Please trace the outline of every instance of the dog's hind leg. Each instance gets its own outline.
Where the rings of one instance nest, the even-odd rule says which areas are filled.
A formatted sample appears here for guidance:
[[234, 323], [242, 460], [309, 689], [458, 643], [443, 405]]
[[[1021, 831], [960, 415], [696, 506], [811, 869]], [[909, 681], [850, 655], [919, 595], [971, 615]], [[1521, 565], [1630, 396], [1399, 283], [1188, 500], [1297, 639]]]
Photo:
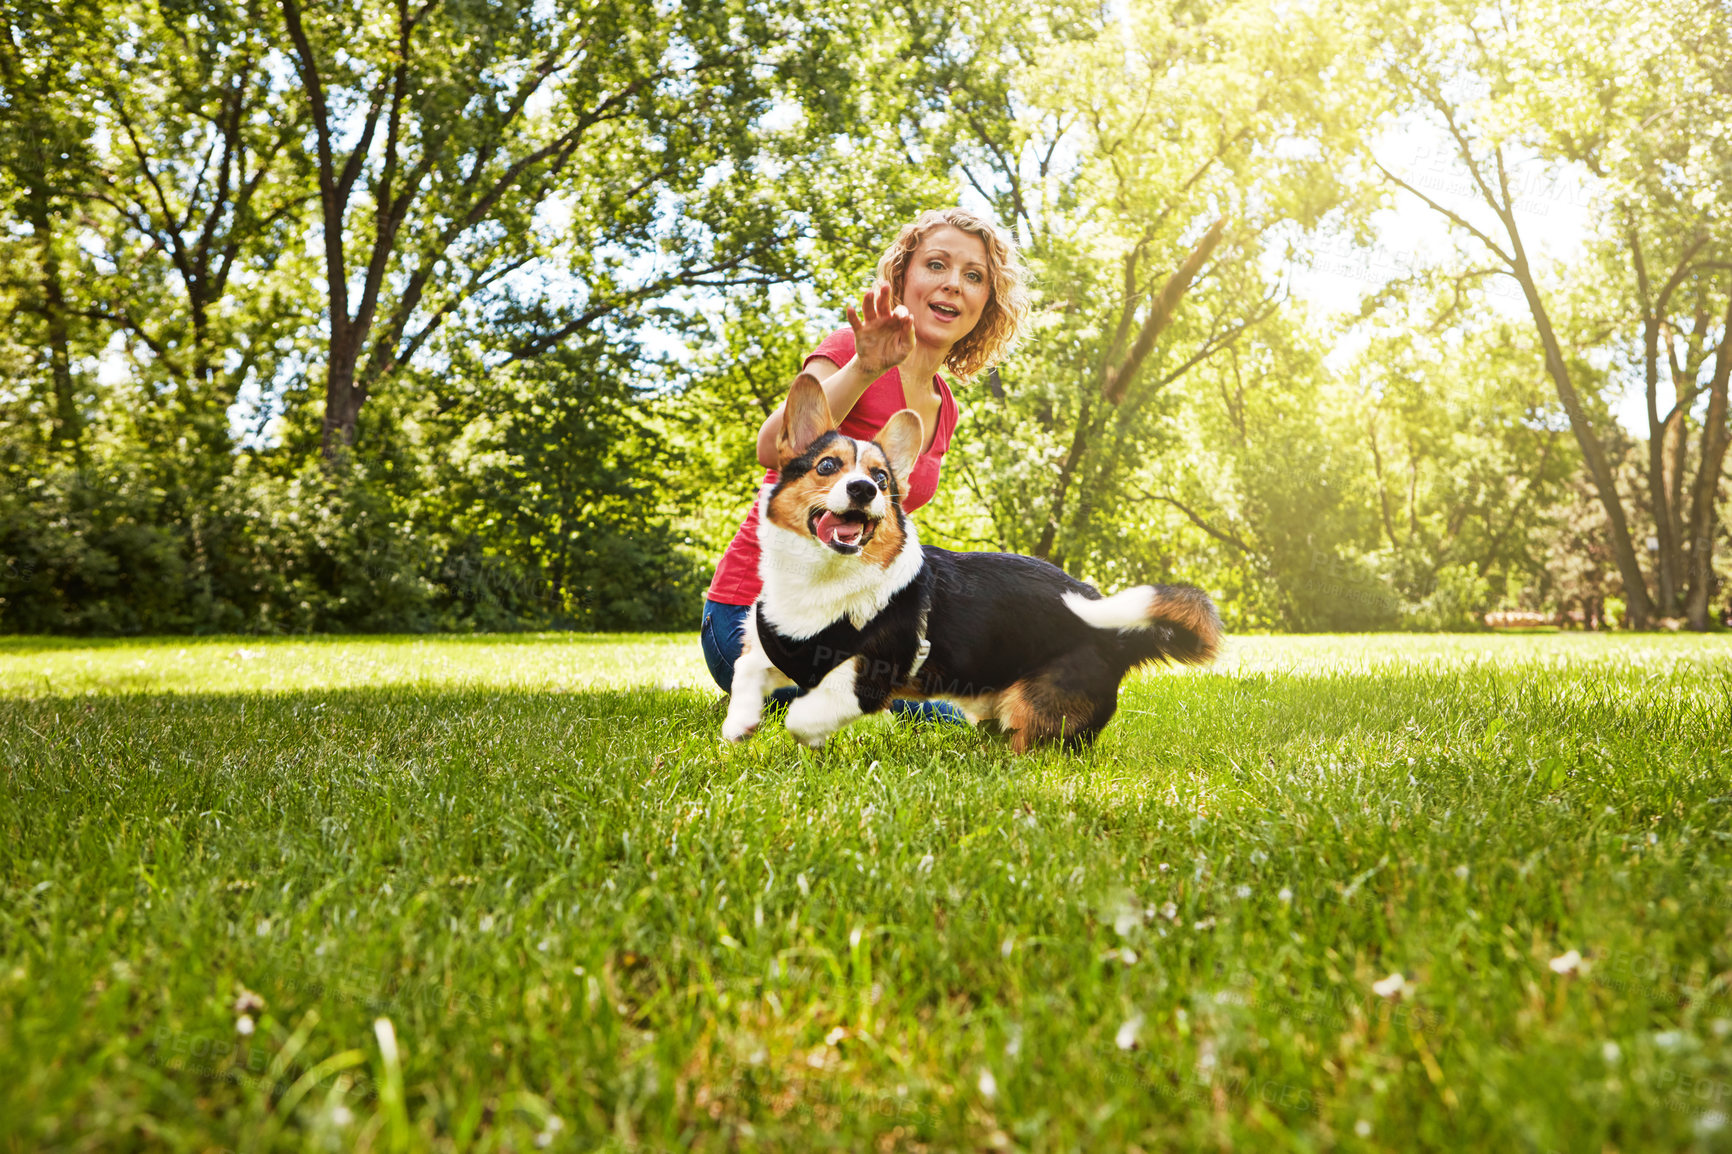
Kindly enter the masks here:
[[761, 719], [764, 699], [771, 690], [792, 683], [765, 655], [758, 641], [755, 613], [747, 616], [741, 654], [735, 664], [728, 710], [721, 735], [730, 742], [744, 741], [758, 726]]
[[1002, 695], [998, 715], [1002, 725], [1011, 732], [1012, 751], [1023, 754], [1038, 744], [1057, 742], [1072, 751], [1090, 743], [1116, 712], [1116, 680], [1098, 656], [1085, 652], [1061, 658], [1037, 673], [1016, 682]]
[[861, 658], [857, 656], [846, 660], [827, 674], [815, 689], [791, 703], [786, 719], [786, 728], [798, 741], [816, 749], [832, 734], [863, 715], [857, 687]]

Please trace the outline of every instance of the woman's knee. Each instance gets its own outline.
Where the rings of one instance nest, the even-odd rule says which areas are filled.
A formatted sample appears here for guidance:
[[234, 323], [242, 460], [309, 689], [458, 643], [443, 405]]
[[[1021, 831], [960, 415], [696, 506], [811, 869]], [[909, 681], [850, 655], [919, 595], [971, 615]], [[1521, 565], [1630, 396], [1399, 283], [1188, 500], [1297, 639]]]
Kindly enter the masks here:
[[706, 605], [700, 628], [700, 646], [708, 669], [714, 681], [723, 692], [730, 692], [735, 664], [739, 651], [739, 646], [726, 647], [723, 639], [731, 633], [725, 620], [718, 621], [719, 617], [725, 618], [725, 614], [717, 611], [714, 602]]

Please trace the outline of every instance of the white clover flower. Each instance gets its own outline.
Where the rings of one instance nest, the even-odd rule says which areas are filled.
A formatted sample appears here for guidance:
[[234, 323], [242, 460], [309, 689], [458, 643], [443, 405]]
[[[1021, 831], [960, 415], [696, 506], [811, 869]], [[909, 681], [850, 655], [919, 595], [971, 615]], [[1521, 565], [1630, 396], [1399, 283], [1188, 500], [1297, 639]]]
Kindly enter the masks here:
[[933, 868], [935, 859], [931, 853], [926, 853], [917, 865], [917, 872], [924, 874], [930, 874]]
[[253, 1019], [248, 1015], [243, 1014], [237, 1019], [235, 1028], [238, 1034], [244, 1037], [251, 1036], [255, 1031], [255, 1024]]
[[1278, 899], [1283, 903], [1290, 903], [1293, 899], [1293, 891], [1289, 888], [1284, 886], [1278, 893]]
[[1601, 1048], [1601, 1053], [1605, 1062], [1609, 1064], [1615, 1064], [1621, 1059], [1621, 1048], [1616, 1041], [1606, 1041]]
[[1115, 1044], [1120, 1050], [1130, 1051], [1137, 1047], [1141, 1028], [1146, 1020], [1141, 1012], [1136, 1012], [1119, 1027], [1115, 1037]]
[[994, 1099], [997, 1093], [997, 1085], [996, 1080], [990, 1070], [983, 1068], [980, 1073], [977, 1083], [979, 1091], [983, 1097], [989, 1100]]
[[1368, 1120], [1361, 1119], [1355, 1123], [1354, 1131], [1360, 1138], [1368, 1138], [1372, 1132], [1372, 1127]]
[[1372, 983], [1372, 987], [1375, 993], [1384, 998], [1392, 999], [1400, 996], [1410, 987], [1403, 975], [1399, 972], [1395, 972], [1383, 979]]
[[1562, 975], [1577, 972], [1582, 962], [1582, 958], [1578, 950], [1572, 949], [1561, 955], [1553, 958], [1548, 963], [1550, 969], [1555, 973]]

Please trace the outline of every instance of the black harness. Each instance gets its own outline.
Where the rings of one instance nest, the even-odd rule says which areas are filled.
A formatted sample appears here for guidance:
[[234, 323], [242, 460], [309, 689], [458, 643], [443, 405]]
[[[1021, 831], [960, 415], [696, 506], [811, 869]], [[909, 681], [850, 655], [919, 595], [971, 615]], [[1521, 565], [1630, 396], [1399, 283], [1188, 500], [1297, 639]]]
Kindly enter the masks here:
[[931, 570], [923, 566], [917, 576], [891, 598], [884, 609], [858, 630], [845, 616], [809, 638], [794, 640], [778, 633], [765, 617], [761, 600], [755, 607], [758, 639], [766, 657], [800, 688], [810, 691], [838, 666], [859, 655], [867, 659], [864, 671], [871, 680], [896, 685], [912, 679], [924, 662], [930, 647], [925, 637], [927, 617], [932, 601]]

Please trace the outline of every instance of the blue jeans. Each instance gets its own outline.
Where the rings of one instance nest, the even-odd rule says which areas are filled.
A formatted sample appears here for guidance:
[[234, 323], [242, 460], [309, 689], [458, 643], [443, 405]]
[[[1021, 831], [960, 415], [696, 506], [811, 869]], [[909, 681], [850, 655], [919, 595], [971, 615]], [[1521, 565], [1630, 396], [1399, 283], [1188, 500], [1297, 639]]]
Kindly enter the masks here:
[[[708, 668], [717, 685], [725, 692], [730, 692], [735, 664], [742, 650], [746, 618], [752, 608], [706, 600], [700, 632], [701, 647]], [[890, 703], [891, 712], [902, 717], [953, 724], [969, 724], [961, 710], [945, 702], [893, 699]], [[785, 687], [772, 692], [771, 699], [785, 705], [804, 692], [795, 687]]]

